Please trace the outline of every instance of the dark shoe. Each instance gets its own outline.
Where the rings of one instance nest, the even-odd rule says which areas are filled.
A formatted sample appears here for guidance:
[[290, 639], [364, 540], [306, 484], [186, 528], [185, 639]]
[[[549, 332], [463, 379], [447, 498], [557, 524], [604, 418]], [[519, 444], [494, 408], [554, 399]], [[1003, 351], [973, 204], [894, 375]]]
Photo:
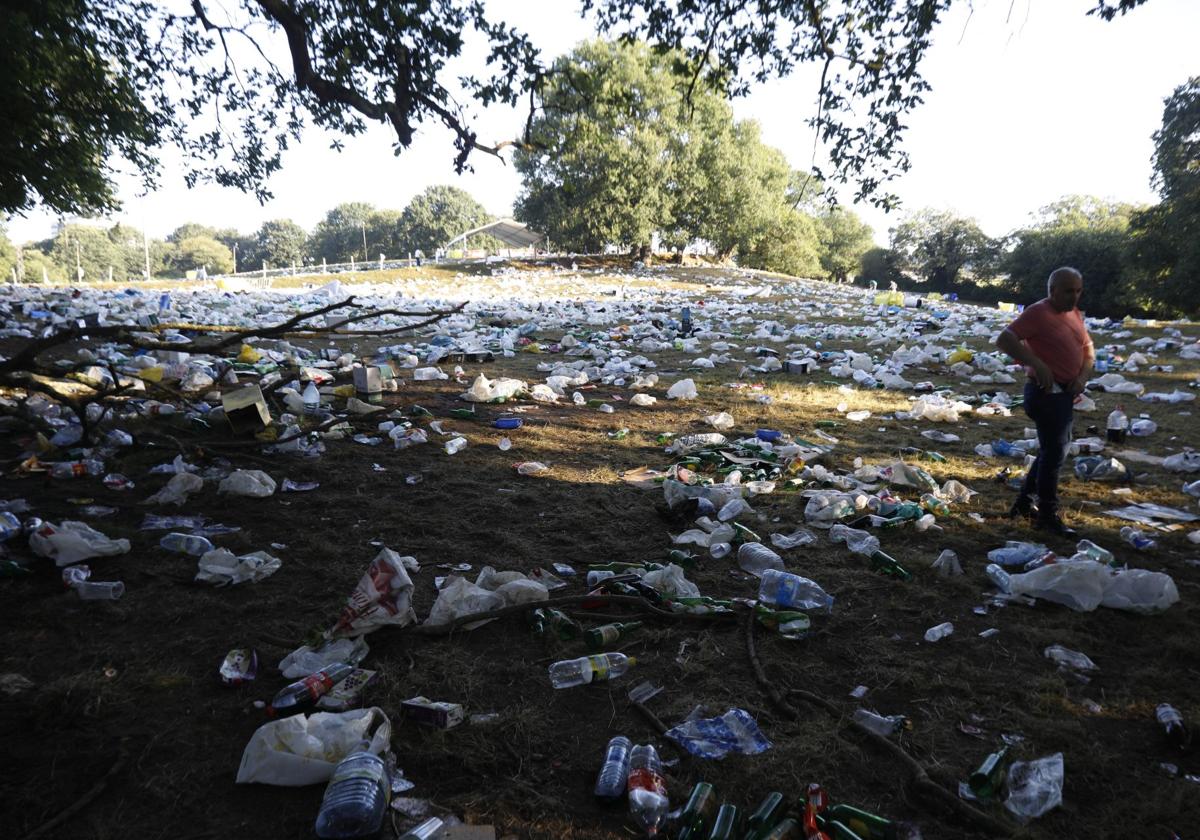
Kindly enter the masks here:
[[1008, 515], [1010, 519], [1017, 519], [1023, 517], [1027, 519], [1036, 519], [1039, 515], [1039, 509], [1028, 496], [1019, 496], [1010, 509]]
[[1035, 526], [1038, 530], [1044, 531], [1063, 538], [1074, 539], [1078, 536], [1077, 531], [1065, 524], [1057, 514], [1053, 514], [1048, 516], [1039, 517]]

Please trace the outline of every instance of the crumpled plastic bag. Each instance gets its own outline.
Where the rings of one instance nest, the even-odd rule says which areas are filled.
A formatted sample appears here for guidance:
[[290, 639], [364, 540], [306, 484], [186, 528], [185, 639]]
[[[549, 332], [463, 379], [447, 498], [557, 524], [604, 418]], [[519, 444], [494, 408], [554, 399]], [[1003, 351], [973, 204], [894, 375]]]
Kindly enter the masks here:
[[838, 520], [858, 514], [858, 508], [854, 497], [848, 494], [833, 492], [820, 492], [809, 498], [804, 512], [805, 520], [816, 527], [827, 527]]
[[700, 433], [681, 436], [673, 440], [667, 451], [673, 454], [685, 454], [699, 449], [726, 445], [729, 441], [723, 434], [715, 433]]
[[705, 421], [714, 428], [720, 431], [726, 431], [733, 428], [735, 424], [734, 418], [727, 412], [720, 412], [704, 417]]
[[131, 546], [129, 539], [113, 540], [82, 522], [67, 520], [58, 525], [47, 521], [29, 536], [29, 548], [37, 555], [53, 559], [60, 568], [94, 557], [111, 556], [128, 553]]
[[1172, 578], [1168, 574], [1142, 569], [1127, 569], [1118, 572], [1111, 577], [1105, 589], [1101, 602], [1101, 606], [1147, 614], [1164, 611], [1179, 600], [1178, 590]]
[[504, 606], [514, 606], [519, 604], [532, 603], [548, 600], [549, 596], [549, 591], [545, 584], [525, 577], [511, 581], [500, 586], [494, 591], [502, 600]]
[[936, 493], [940, 491], [939, 486], [929, 473], [923, 469], [906, 463], [902, 461], [896, 461], [882, 471], [881, 476], [892, 485], [905, 486]]
[[1107, 566], [1093, 561], [1069, 561], [1047, 564], [1029, 572], [1011, 575], [1010, 593], [1016, 595], [1026, 595], [1061, 604], [1077, 611], [1091, 611], [1100, 605], [1111, 573]]
[[1008, 797], [1003, 804], [1020, 822], [1025, 823], [1046, 813], [1061, 804], [1064, 767], [1062, 752], [1029, 762], [1015, 762], [1009, 767], [1007, 781]]
[[680, 380], [672, 384], [667, 392], [667, 399], [689, 400], [697, 398], [698, 394], [696, 386], [693, 380], [689, 378]]
[[[429, 625], [449, 624], [458, 617], [498, 609], [504, 605], [504, 598], [497, 593], [482, 588], [461, 577], [451, 577], [449, 582], [441, 589], [425, 623]], [[474, 629], [485, 624], [488, 620], [466, 624], [464, 629]]]
[[239, 470], [235, 470], [218, 485], [218, 492], [222, 494], [229, 493], [235, 495], [256, 498], [265, 498], [275, 494], [276, 484], [275, 480], [262, 470]]
[[369, 750], [380, 755], [390, 747], [391, 723], [381, 708], [373, 707], [338, 713], [320, 712], [309, 715], [296, 715], [264, 724], [255, 731], [243, 752], [236, 780], [237, 784], [258, 783], [285, 786], [304, 786], [327, 782], [339, 762], [352, 752], [361, 741], [369, 738]]
[[972, 496], [978, 493], [955, 479], [950, 479], [944, 483], [940, 491], [935, 494], [945, 501], [952, 503], [969, 503]]
[[1111, 372], [1105, 374], [1097, 379], [1089, 381], [1086, 386], [1090, 389], [1100, 389], [1107, 393], [1130, 394], [1139, 395], [1144, 392], [1144, 386], [1138, 383], [1127, 380], [1120, 374]]
[[771, 543], [776, 549], [786, 550], [809, 545], [818, 541], [817, 535], [808, 529], [800, 528], [791, 534], [773, 533], [770, 536]]
[[664, 595], [675, 598], [694, 598], [702, 596], [697, 585], [686, 579], [684, 570], [676, 564], [672, 563], [665, 568], [648, 572], [642, 576], [642, 581]]
[[172, 476], [165, 486], [156, 493], [144, 500], [141, 504], [145, 505], [160, 504], [173, 504], [181, 506], [186, 502], [189, 495], [202, 489], [204, 483], [201, 477], [183, 471]]
[[334, 635], [352, 635], [369, 633], [382, 627], [392, 625], [403, 627], [416, 621], [416, 615], [411, 604], [413, 585], [408, 573], [409, 569], [416, 571], [419, 567], [414, 557], [402, 557], [386, 546], [373, 559], [351, 594], [332, 631]]
[[369, 651], [365, 638], [361, 636], [353, 639], [344, 638], [327, 641], [317, 648], [305, 645], [290, 653], [278, 665], [284, 677], [295, 680], [314, 673], [331, 664], [344, 662], [355, 666], [364, 659]]
[[907, 414], [909, 419], [923, 419], [938, 422], [958, 422], [961, 414], [971, 412], [971, 407], [966, 403], [959, 401], [951, 401], [939, 395], [924, 395], [915, 400]]
[[1200, 452], [1190, 451], [1185, 451], [1168, 456], [1162, 461], [1162, 466], [1166, 469], [1173, 472], [1188, 473], [1200, 471]]
[[746, 711], [734, 707], [720, 717], [685, 721], [667, 731], [665, 735], [693, 755], [706, 759], [721, 759], [731, 753], [743, 755], [757, 755], [771, 748], [772, 744], [761, 731], [756, 722]]
[[484, 374], [479, 374], [467, 391], [460, 395], [461, 399], [473, 402], [488, 402], [493, 400], [508, 399], [528, 389], [526, 382], [512, 378], [499, 378], [491, 381]]
[[658, 399], [648, 394], [638, 393], [633, 396], [629, 401], [630, 406], [643, 407], [649, 407], [655, 405]]
[[1129, 477], [1129, 470], [1122, 462], [1115, 458], [1092, 455], [1076, 457], [1074, 464], [1074, 472], [1077, 478], [1083, 480], [1126, 481]]
[[262, 551], [236, 556], [226, 548], [217, 548], [202, 555], [199, 560], [195, 581], [215, 584], [216, 586], [235, 585], [248, 581], [257, 582], [275, 573], [283, 565], [280, 560]]

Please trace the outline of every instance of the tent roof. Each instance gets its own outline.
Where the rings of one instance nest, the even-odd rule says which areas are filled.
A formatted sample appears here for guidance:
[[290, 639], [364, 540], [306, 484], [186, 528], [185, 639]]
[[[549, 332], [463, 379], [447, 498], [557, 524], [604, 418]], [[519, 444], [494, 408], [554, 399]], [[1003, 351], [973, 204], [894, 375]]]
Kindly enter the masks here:
[[513, 247], [528, 247], [544, 240], [545, 236], [510, 218], [495, 221], [463, 233], [446, 243], [445, 247], [448, 248], [456, 243], [476, 234], [483, 234], [490, 235]]

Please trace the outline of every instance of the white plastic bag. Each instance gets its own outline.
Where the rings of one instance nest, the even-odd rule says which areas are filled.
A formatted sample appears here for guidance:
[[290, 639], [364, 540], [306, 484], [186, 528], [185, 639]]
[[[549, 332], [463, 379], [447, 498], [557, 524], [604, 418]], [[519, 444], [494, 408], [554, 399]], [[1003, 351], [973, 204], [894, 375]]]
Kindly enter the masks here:
[[630, 406], [643, 407], [648, 407], [652, 406], [657, 402], [657, 398], [643, 393], [637, 393], [629, 401]]
[[489, 381], [485, 375], [481, 374], [476, 377], [469, 390], [460, 395], [463, 400], [474, 402], [488, 402], [493, 400], [510, 398], [527, 389], [527, 384], [521, 380], [510, 378], [500, 378]]
[[361, 636], [353, 639], [344, 638], [327, 641], [318, 648], [305, 645], [290, 653], [278, 665], [284, 677], [295, 680], [304, 677], [335, 663], [347, 663], [355, 666], [364, 659], [369, 651], [365, 638]]
[[1064, 775], [1063, 753], [1057, 753], [1048, 757], [1028, 762], [1014, 762], [1009, 768], [1007, 782], [1009, 793], [1004, 805], [1020, 822], [1027, 823], [1034, 818], [1039, 817], [1061, 804]]
[[1141, 569], [1127, 569], [1112, 575], [1104, 592], [1101, 605], [1106, 607], [1149, 614], [1165, 610], [1179, 600], [1178, 590], [1172, 578], [1167, 574]]
[[705, 421], [714, 428], [720, 431], [726, 431], [732, 428], [735, 424], [734, 418], [727, 412], [720, 412], [720, 413], [709, 415], [705, 417]]
[[[448, 624], [458, 617], [496, 609], [504, 606], [504, 598], [497, 593], [486, 590], [461, 577], [453, 577], [440, 591], [425, 624], [433, 625]], [[488, 622], [484, 621], [465, 625], [465, 629], [474, 629]]]
[[64, 567], [93, 557], [108, 556], [129, 553], [131, 545], [128, 539], [113, 540], [82, 522], [67, 520], [58, 525], [47, 521], [29, 536], [29, 548], [37, 555], [54, 559], [58, 567]]
[[229, 493], [235, 495], [256, 498], [265, 498], [274, 494], [276, 489], [276, 481], [261, 470], [239, 470], [235, 471], [219, 483], [218, 492], [222, 494]]
[[275, 573], [282, 565], [280, 560], [261, 551], [239, 556], [224, 548], [218, 548], [203, 554], [199, 560], [195, 580], [220, 586], [242, 583], [248, 581], [257, 582]]
[[183, 472], [173, 475], [164, 487], [141, 503], [145, 505], [158, 504], [171, 504], [180, 505], [184, 504], [190, 494], [199, 490], [203, 487], [203, 479], [190, 473]]
[[1077, 611], [1091, 611], [1101, 604], [1111, 573], [1107, 566], [1093, 561], [1069, 561], [1045, 565], [1026, 573], [1011, 575], [1010, 595], [1027, 595], [1061, 604]]
[[673, 563], [665, 568], [648, 572], [642, 577], [642, 581], [668, 597], [679, 598], [695, 598], [701, 595], [699, 588], [693, 583], [687, 580], [683, 568]]
[[319, 712], [309, 715], [297, 715], [264, 724], [254, 732], [243, 753], [236, 780], [239, 784], [256, 783], [286, 786], [308, 786], [328, 781], [338, 763], [374, 730], [369, 737], [371, 752], [382, 755], [390, 746], [391, 724], [385, 713], [377, 707], [338, 713]]
[[370, 563], [367, 569], [348, 598], [346, 604], [333, 629], [334, 635], [353, 635], [369, 633], [384, 626], [393, 625], [402, 627], [417, 621], [411, 604], [413, 585], [407, 570], [419, 568], [414, 557], [402, 557], [391, 549], [383, 548]]
[[689, 378], [680, 380], [671, 385], [667, 392], [667, 398], [672, 399], [687, 400], [696, 399], [698, 395], [697, 389], [693, 380]]

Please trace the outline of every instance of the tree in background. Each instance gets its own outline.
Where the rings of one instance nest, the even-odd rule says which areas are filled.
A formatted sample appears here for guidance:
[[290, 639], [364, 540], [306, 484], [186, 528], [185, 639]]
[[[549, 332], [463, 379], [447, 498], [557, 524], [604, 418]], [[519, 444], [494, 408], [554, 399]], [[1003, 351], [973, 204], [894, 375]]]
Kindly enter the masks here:
[[398, 256], [406, 256], [419, 250], [431, 257], [450, 240], [467, 231], [485, 224], [493, 218], [476, 199], [463, 189], [448, 185], [435, 185], [427, 188], [412, 199], [399, 217], [397, 228], [397, 237], [400, 247]]
[[1001, 259], [1001, 269], [1009, 275], [1005, 286], [1021, 301], [1026, 303], [1039, 300], [1046, 295], [1046, 284], [1051, 271], [1068, 264], [1081, 271], [1085, 281], [1082, 309], [1094, 315], [1119, 315], [1138, 304], [1130, 295], [1134, 292], [1128, 278], [1128, 222], [1137, 209], [1131, 205], [1111, 202], [1091, 196], [1068, 196], [1043, 208], [1034, 214], [1035, 224], [1009, 235], [1009, 249]]
[[179, 240], [171, 256], [171, 267], [181, 273], [203, 268], [210, 274], [220, 274], [232, 272], [233, 266], [233, 256], [231, 250], [213, 237], [201, 235], [195, 235]]
[[8, 238], [4, 227], [0, 224], [0, 282], [7, 281], [14, 278], [18, 262], [18, 249]]
[[306, 254], [306, 248], [308, 237], [304, 229], [290, 219], [265, 221], [254, 236], [254, 254], [260, 262], [265, 262], [268, 268], [279, 268], [303, 264]]
[[909, 215], [890, 232], [890, 244], [901, 270], [928, 284], [932, 292], [955, 292], [961, 280], [973, 281], [990, 277], [993, 273], [998, 249], [997, 243], [985, 234], [974, 219], [960, 217], [950, 212], [927, 208]]
[[899, 256], [891, 249], [879, 247], [872, 247], [863, 253], [860, 259], [858, 274], [861, 279], [867, 283], [874, 282], [877, 288], [888, 289], [892, 283], [899, 285], [907, 279], [901, 267]]
[[61, 278], [76, 281], [81, 271], [83, 280], [87, 282], [98, 282], [107, 281], [111, 270], [113, 279], [120, 281], [127, 280], [125, 254], [122, 248], [110, 238], [106, 230], [81, 224], [62, 225], [53, 238], [42, 245], [39, 250], [43, 250], [61, 273]]
[[808, 214], [789, 208], [757, 243], [738, 260], [743, 266], [800, 277], [815, 278], [822, 273], [820, 260], [821, 249], [817, 222]]
[[873, 245], [873, 229], [849, 210], [834, 208], [817, 218], [817, 231], [820, 244], [820, 265], [828, 278], [840, 283], [848, 282], [860, 266], [862, 257]]
[[370, 244], [363, 245], [376, 210], [373, 205], [363, 202], [348, 202], [339, 205], [328, 212], [323, 220], [317, 224], [309, 243], [309, 252], [315, 261], [325, 260], [330, 263], [343, 263], [353, 260], [361, 262], [366, 254], [370, 254]]
[[1151, 304], [1172, 313], [1191, 316], [1200, 315], [1200, 77], [1193, 77], [1177, 88], [1165, 102], [1162, 128], [1154, 134], [1154, 184], [1162, 197], [1162, 203], [1135, 214], [1130, 221], [1131, 261], [1137, 274], [1136, 297], [1144, 306]]
[[677, 160], [672, 134], [684, 132], [686, 120], [680, 77], [674, 73], [671, 58], [653, 53], [645, 44], [585, 43], [557, 61], [543, 91], [544, 108], [529, 126], [529, 144], [516, 152], [513, 163], [524, 180], [515, 207], [517, 218], [546, 233], [559, 248], [596, 253], [609, 243], [648, 252], [653, 233], [675, 228], [673, 187], [677, 182]]
[[151, 276], [161, 275], [166, 268], [172, 247], [160, 240], [143, 241], [144, 231], [126, 225], [118, 224], [108, 229], [108, 236], [120, 251], [123, 257], [123, 267], [120, 273], [122, 280], [131, 280], [144, 278], [146, 270], [146, 257], [148, 251]]

